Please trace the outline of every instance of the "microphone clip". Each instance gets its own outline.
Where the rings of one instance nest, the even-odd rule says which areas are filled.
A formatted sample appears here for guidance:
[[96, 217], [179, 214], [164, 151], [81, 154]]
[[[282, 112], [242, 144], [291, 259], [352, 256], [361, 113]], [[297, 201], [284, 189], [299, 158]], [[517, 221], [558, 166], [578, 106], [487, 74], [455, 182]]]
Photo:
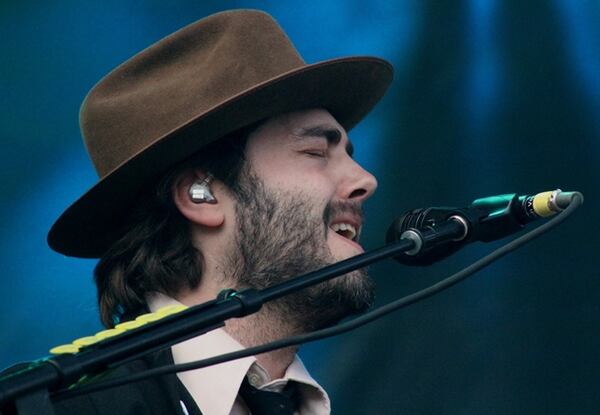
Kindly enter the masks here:
[[528, 202], [515, 195], [506, 195], [492, 203], [477, 203], [465, 208], [443, 207], [434, 207], [410, 210], [395, 220], [389, 228], [386, 237], [387, 243], [407, 238], [415, 243], [413, 249], [400, 254], [394, 258], [405, 265], [414, 265], [423, 266], [430, 265], [454, 253], [470, 242], [479, 241], [487, 242], [506, 237], [522, 229], [529, 220], [523, 216], [524, 210], [522, 204]]

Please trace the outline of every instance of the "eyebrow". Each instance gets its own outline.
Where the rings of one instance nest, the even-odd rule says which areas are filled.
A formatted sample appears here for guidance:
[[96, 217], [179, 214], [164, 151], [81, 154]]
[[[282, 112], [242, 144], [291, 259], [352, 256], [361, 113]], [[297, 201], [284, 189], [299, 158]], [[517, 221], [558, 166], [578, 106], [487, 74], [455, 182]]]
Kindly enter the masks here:
[[[293, 132], [293, 136], [297, 138], [317, 137], [326, 138], [328, 145], [336, 145], [340, 142], [342, 137], [342, 133], [339, 129], [331, 125], [326, 124], [322, 125], [319, 125], [308, 127], [298, 129]], [[346, 151], [351, 158], [354, 152], [354, 147], [349, 139], [346, 145]]]

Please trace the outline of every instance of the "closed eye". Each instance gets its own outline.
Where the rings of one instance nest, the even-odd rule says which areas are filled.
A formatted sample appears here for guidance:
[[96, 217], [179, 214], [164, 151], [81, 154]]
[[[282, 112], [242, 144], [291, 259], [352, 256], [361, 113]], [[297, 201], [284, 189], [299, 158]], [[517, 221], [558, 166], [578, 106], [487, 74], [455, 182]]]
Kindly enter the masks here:
[[314, 157], [325, 158], [327, 155], [327, 150], [319, 150], [315, 149], [313, 150], [307, 150], [303, 151], [303, 153]]

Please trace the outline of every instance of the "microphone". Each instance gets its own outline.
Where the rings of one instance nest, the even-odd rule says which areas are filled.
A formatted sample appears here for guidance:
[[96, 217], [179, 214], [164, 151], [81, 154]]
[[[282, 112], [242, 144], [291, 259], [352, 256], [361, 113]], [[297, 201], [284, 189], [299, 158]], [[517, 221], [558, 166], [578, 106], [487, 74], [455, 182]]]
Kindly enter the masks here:
[[[447, 207], [434, 207], [409, 210], [395, 220], [388, 229], [385, 242], [395, 242], [401, 239], [408, 239], [414, 241], [414, 248], [393, 258], [406, 265], [429, 265], [447, 257], [460, 249], [468, 243], [476, 241], [488, 242], [503, 238], [521, 230], [527, 223], [559, 213], [568, 207], [574, 195], [583, 196], [578, 192], [564, 192], [559, 189], [531, 195], [506, 194], [477, 199], [468, 207], [463, 208]], [[440, 232], [446, 233], [450, 237], [440, 242], [430, 242], [431, 236]]]

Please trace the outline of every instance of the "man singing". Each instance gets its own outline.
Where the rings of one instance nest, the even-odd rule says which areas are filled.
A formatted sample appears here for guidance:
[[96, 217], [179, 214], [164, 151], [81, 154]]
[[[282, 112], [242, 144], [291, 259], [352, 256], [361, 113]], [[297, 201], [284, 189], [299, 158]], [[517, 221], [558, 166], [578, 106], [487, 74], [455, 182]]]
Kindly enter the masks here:
[[[101, 178], [98, 183], [65, 211], [48, 234], [51, 248], [70, 256], [100, 258], [95, 273], [102, 322], [109, 327], [170, 304], [196, 305], [215, 298], [222, 289], [262, 288], [361, 253], [362, 206], [378, 186], [374, 177], [353, 160], [347, 132], [368, 113], [385, 92], [393, 75], [389, 63], [373, 57], [349, 57], [306, 65], [280, 27], [270, 16], [260, 11], [240, 10], [220, 13], [194, 23], [152, 45], [112, 71], [91, 90], [82, 106], [80, 120], [86, 146]], [[138, 414], [329, 414], [330, 406], [326, 392], [310, 377], [292, 347], [207, 368], [153, 379], [58, 402], [57, 413]], [[268, 304], [251, 316], [227, 321], [226, 326], [129, 363], [115, 371], [122, 375], [161, 365], [193, 361], [329, 326], [349, 315], [363, 311], [372, 303], [372, 285], [365, 272], [357, 271]]]

